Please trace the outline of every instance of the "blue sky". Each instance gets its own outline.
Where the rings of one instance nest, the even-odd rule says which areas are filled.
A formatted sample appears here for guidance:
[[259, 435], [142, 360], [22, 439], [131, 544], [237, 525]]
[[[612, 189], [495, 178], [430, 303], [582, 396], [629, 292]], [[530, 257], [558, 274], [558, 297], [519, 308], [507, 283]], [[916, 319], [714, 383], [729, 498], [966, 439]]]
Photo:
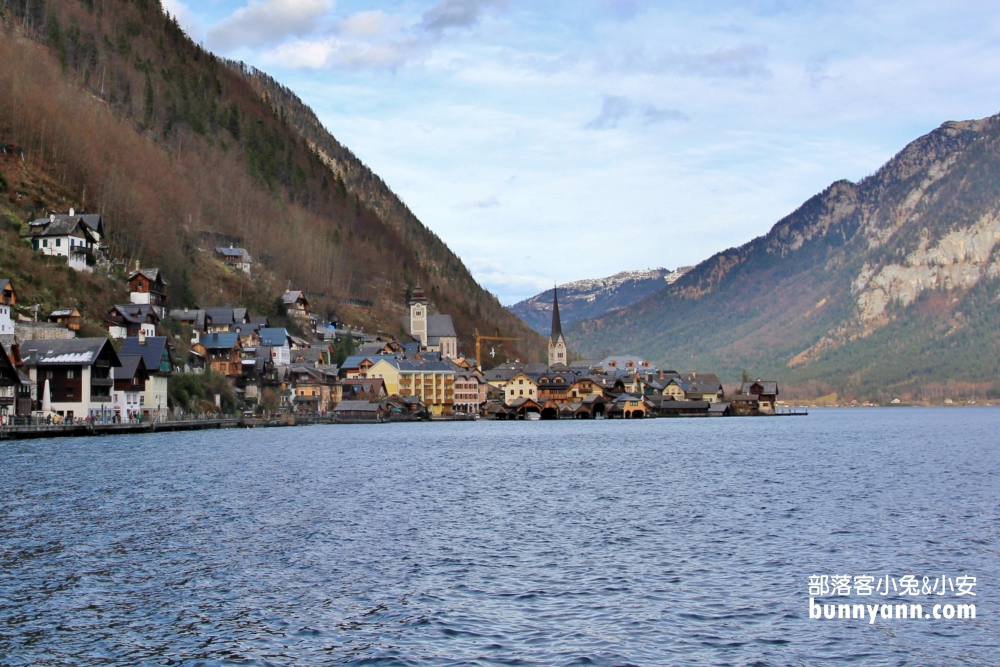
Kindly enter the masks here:
[[381, 176], [424, 222], [461, 256], [479, 281], [508, 305], [558, 283], [607, 275], [623, 270], [694, 264], [721, 249], [751, 240], [835, 179], [862, 179], [912, 140], [946, 121], [983, 117], [1000, 112], [1000, 10], [988, 2], [946, 2], [656, 2], [644, 0], [591, 0], [536, 2], [517, 0], [404, 0], [381, 2], [354, 0], [164, 0], [192, 36], [213, 51], [251, 63], [288, 85], [310, 104], [330, 131]]

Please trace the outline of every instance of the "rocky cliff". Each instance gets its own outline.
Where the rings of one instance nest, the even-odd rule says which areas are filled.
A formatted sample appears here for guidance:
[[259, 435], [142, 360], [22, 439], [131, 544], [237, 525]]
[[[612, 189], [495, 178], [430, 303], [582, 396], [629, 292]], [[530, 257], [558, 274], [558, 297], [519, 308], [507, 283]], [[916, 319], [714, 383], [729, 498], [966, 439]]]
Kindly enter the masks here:
[[674, 283], [619, 311], [570, 325], [567, 332], [571, 348], [590, 355], [609, 347], [642, 354], [679, 368], [711, 367], [733, 378], [744, 368], [814, 390], [869, 395], [937, 395], [941, 386], [958, 383], [974, 394], [992, 386], [1000, 373], [995, 328], [1000, 311], [998, 248], [1000, 241], [1000, 116], [981, 120], [947, 123], [909, 145], [871, 176], [857, 183], [838, 181], [777, 223], [766, 235], [712, 256]]

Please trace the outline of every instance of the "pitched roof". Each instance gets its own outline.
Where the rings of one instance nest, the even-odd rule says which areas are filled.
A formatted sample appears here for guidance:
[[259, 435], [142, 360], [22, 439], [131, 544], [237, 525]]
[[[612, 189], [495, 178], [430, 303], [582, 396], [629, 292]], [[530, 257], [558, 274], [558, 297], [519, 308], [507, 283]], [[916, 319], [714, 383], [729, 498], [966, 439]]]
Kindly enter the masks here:
[[54, 220], [49, 217], [41, 218], [35, 220], [29, 223], [29, 234], [31, 234], [31, 228], [43, 228], [56, 222], [65, 223], [69, 222], [74, 225], [79, 223], [85, 226], [87, 230], [92, 232], [101, 233], [103, 229], [102, 218], [100, 214], [75, 214], [72, 216], [65, 214], [53, 216]]
[[200, 337], [200, 344], [207, 349], [232, 349], [238, 345], [239, 335], [235, 333], [213, 333], [211, 334], [205, 334]]
[[78, 219], [65, 216], [61, 217], [57, 216], [53, 222], [46, 218], [30, 223], [29, 228], [28, 235], [34, 237], [69, 236], [79, 229], [84, 235], [89, 235], [91, 230]]
[[[129, 337], [124, 340], [120, 354], [131, 355], [141, 355], [148, 371], [152, 373], [159, 372], [172, 372], [167, 336], [146, 336], [145, 344], [141, 344], [138, 337]], [[166, 348], [167, 354], [163, 355]]]
[[91, 365], [98, 359], [101, 354], [110, 354], [112, 358], [112, 366], [121, 366], [116, 353], [107, 338], [75, 338], [73, 339], [45, 340], [32, 340], [23, 342], [20, 346], [22, 358], [26, 365], [39, 365], [58, 364]]
[[294, 304], [300, 297], [304, 298], [302, 291], [294, 290], [290, 290], [283, 293], [282, 299], [284, 304]]
[[[427, 315], [427, 331], [428, 343], [432, 345], [438, 345], [440, 337], [457, 337], [453, 322], [450, 315]], [[404, 327], [407, 332], [412, 331], [411, 324], [411, 319], [408, 315], [401, 318]]]
[[746, 381], [742, 383], [740, 394], [748, 394], [752, 393], [751, 389], [753, 385], [757, 384], [761, 387], [761, 391], [758, 393], [765, 395], [778, 395], [778, 386], [776, 381]]
[[260, 337], [260, 345], [266, 347], [280, 347], [288, 343], [289, 335], [285, 328], [261, 328], [258, 333]]
[[343, 400], [334, 408], [334, 412], [354, 411], [377, 412], [381, 406], [379, 403], [374, 403], [363, 400]]
[[0, 278], [0, 292], [4, 291], [4, 290], [10, 282], [10, 280], [8, 279], [4, 279]]
[[54, 310], [49, 314], [48, 318], [61, 317], [68, 317], [72, 316], [75, 311], [76, 313], [76, 308], [65, 308], [63, 309], [58, 309]]
[[375, 362], [371, 357], [365, 356], [352, 355], [352, 356], [347, 357], [341, 365], [341, 369], [354, 369], [359, 368], [361, 364], [366, 360], [368, 360], [373, 363]]
[[169, 312], [170, 317], [185, 321], [194, 321], [202, 311], [198, 309], [189, 309], [185, 308], [183, 309], [174, 309]]
[[155, 282], [160, 275], [160, 269], [156, 268], [141, 268], [132, 271], [127, 279], [130, 281], [137, 276], [141, 275], [149, 279], [150, 281]]
[[141, 364], [143, 370], [146, 370], [143, 355], [127, 355], [119, 354], [119, 359], [121, 362], [121, 367], [114, 370], [114, 379], [131, 379], [135, 376]]
[[235, 323], [234, 308], [207, 308], [202, 310], [206, 322], [210, 317], [212, 325], [230, 325]]
[[250, 261], [249, 253], [243, 248], [237, 248], [217, 247], [215, 252], [221, 255], [226, 259], [233, 260], [237, 260]]
[[119, 313], [125, 321], [137, 324], [145, 323], [148, 317], [152, 315], [154, 321], [159, 321], [159, 317], [150, 304], [119, 304], [112, 308]]

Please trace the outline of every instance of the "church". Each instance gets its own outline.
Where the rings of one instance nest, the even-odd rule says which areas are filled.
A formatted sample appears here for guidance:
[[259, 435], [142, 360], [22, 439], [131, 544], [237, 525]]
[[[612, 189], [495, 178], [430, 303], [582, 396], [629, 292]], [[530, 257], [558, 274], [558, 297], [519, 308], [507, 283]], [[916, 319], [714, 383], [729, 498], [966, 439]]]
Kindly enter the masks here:
[[409, 302], [410, 315], [403, 318], [404, 329], [416, 340], [420, 343], [421, 351], [438, 352], [442, 360], [458, 357], [458, 338], [450, 315], [430, 315], [428, 311], [430, 303], [421, 287], [416, 285]]
[[568, 364], [568, 349], [562, 332], [557, 293], [556, 287], [553, 291], [554, 297], [554, 301], [551, 331], [548, 346], [548, 364], [550, 368], [558, 364], [565, 366]]

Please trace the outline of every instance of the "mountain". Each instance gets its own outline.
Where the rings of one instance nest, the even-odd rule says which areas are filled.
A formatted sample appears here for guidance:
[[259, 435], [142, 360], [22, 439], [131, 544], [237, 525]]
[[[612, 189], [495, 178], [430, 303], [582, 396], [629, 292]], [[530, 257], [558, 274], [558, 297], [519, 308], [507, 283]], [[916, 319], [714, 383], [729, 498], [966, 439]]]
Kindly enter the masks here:
[[[119, 294], [115, 283], [134, 262], [164, 270], [174, 306], [243, 304], [260, 313], [276, 313], [275, 297], [288, 288], [305, 290], [316, 313], [337, 315], [352, 325], [398, 335], [409, 291], [420, 283], [439, 312], [451, 314], [464, 349], [470, 351], [475, 328], [523, 339], [513, 346], [522, 358], [541, 358], [544, 342], [476, 282], [458, 257], [404, 205], [388, 186], [323, 128], [310, 109], [284, 87], [257, 70], [216, 57], [190, 40], [156, 0], [0, 0], [0, 145], [12, 145], [16, 152], [0, 153], [0, 229], [0, 273], [13, 279], [25, 302], [41, 303], [44, 308], [78, 306], [95, 327]], [[58, 262], [23, 252], [18, 236], [29, 218], [71, 208], [103, 214], [111, 258], [118, 260], [105, 278], [59, 279]], [[231, 272], [211, 258], [214, 247], [231, 244], [247, 248], [259, 272], [251, 281]]]
[[[562, 322], [568, 323], [583, 319], [596, 317], [631, 304], [675, 281], [693, 267], [682, 267], [674, 271], [661, 268], [642, 271], [624, 271], [605, 278], [580, 280], [557, 286], [560, 302], [560, 314]], [[539, 333], [548, 337], [552, 316], [553, 290], [548, 290], [511, 306], [508, 309]]]
[[594, 356], [607, 349], [640, 354], [682, 371], [691, 368], [716, 371], [733, 382], [745, 368], [754, 376], [778, 380], [800, 395], [838, 394], [884, 400], [897, 396], [914, 398], [971, 397], [1000, 389], [995, 384], [1000, 376], [1000, 281], [1000, 116], [979, 120], [947, 123], [907, 146], [875, 173], [857, 183], [837, 181], [776, 224], [766, 235], [712, 256], [672, 284], [627, 307], [565, 328], [571, 351]]

